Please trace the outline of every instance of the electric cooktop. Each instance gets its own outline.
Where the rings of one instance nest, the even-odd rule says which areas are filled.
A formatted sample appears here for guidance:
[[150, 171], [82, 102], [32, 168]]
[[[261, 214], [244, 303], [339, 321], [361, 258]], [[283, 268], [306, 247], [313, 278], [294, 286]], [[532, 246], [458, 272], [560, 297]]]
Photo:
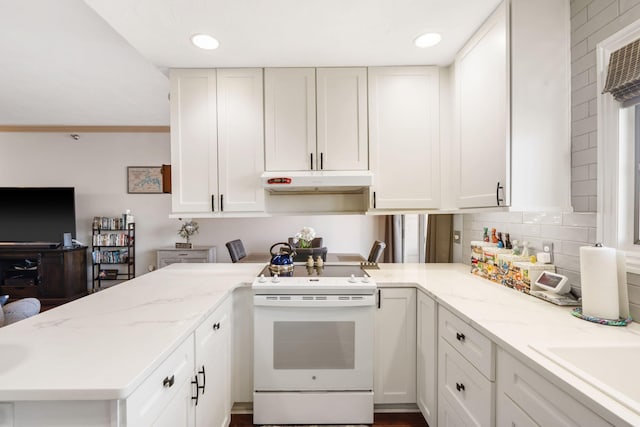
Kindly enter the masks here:
[[[322, 266], [309, 267], [304, 264], [294, 264], [293, 271], [289, 272], [278, 273], [278, 277], [323, 277], [346, 278], [353, 276], [357, 278], [361, 278], [369, 275], [362, 269], [361, 265], [346, 265], [342, 264], [338, 265], [325, 264]], [[273, 273], [267, 264], [258, 275], [258, 277], [264, 275], [264, 277], [274, 277], [276, 273]]]
[[257, 295], [286, 295], [302, 295], [307, 294], [330, 295], [352, 295], [373, 294], [377, 287], [375, 282], [360, 265], [325, 265], [321, 267], [308, 267], [303, 263], [294, 265], [293, 271], [276, 274], [271, 272], [268, 265], [259, 273], [252, 283], [252, 288]]

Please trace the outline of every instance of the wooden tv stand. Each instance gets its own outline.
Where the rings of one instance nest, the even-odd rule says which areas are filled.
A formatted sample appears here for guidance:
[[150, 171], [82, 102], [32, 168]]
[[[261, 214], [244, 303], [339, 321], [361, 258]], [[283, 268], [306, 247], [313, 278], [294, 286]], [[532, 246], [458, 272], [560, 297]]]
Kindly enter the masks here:
[[56, 248], [30, 247], [26, 245], [2, 245], [0, 249], [0, 295], [9, 295], [11, 300], [29, 297], [34, 297], [40, 300], [43, 311], [87, 295], [87, 246], [81, 246], [70, 248]]

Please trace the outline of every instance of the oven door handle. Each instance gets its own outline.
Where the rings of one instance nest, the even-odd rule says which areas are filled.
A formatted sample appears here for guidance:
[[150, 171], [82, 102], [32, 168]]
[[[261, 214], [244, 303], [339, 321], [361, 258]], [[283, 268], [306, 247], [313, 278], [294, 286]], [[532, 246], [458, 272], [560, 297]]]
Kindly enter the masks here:
[[310, 297], [295, 296], [288, 299], [281, 296], [254, 295], [254, 306], [277, 307], [298, 307], [315, 308], [350, 307], [375, 306], [375, 299], [374, 295], [363, 295], [344, 297], [335, 297], [333, 296], [325, 298], [316, 296]]

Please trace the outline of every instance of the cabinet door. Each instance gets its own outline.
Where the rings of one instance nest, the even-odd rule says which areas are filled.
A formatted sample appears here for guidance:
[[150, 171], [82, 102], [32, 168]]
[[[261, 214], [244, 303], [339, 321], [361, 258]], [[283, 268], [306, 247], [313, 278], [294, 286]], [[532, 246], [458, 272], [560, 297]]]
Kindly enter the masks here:
[[374, 403], [416, 403], [416, 290], [412, 288], [379, 288], [379, 308], [376, 312], [375, 323], [374, 399]]
[[[498, 205], [497, 191], [499, 186], [505, 187], [499, 191], [499, 197], [504, 199], [508, 193], [507, 180], [509, 153], [509, 89], [507, 19], [506, 7], [504, 2], [458, 54], [454, 64], [455, 84], [454, 131], [452, 157], [452, 184], [457, 207], [486, 207]], [[499, 205], [506, 205], [503, 200]]]
[[316, 153], [316, 105], [315, 82], [315, 68], [265, 68], [265, 170], [270, 171], [302, 171], [315, 169], [314, 164]]
[[440, 207], [440, 162], [439, 139], [439, 72], [437, 67], [382, 67], [369, 69], [368, 79], [369, 93], [369, 130], [371, 169], [375, 176], [373, 191], [375, 192], [375, 208], [382, 209], [390, 208], [409, 209], [432, 208]]
[[317, 160], [315, 168], [325, 170], [368, 170], [367, 105], [367, 97], [366, 68], [318, 68], [317, 73]]
[[218, 170], [220, 195], [219, 206], [222, 212], [249, 212], [264, 211], [264, 192], [260, 180], [260, 176], [264, 170], [263, 88], [262, 68], [248, 68], [244, 69], [217, 69], [218, 146], [219, 161]]
[[180, 426], [189, 427], [196, 426], [192, 406], [192, 397], [195, 392], [194, 387], [189, 379], [181, 383], [178, 387], [177, 394], [167, 405], [162, 408], [160, 415], [151, 425], [154, 427], [171, 427]]
[[198, 69], [175, 69], [170, 71], [171, 146], [172, 180], [172, 209], [173, 213], [190, 212], [211, 212], [213, 208], [218, 209], [217, 203], [213, 204], [213, 199], [218, 196], [217, 165], [217, 154], [216, 70]]
[[437, 317], [436, 304], [434, 300], [422, 292], [417, 292], [417, 299], [417, 382], [416, 386], [417, 392], [417, 404], [421, 412], [429, 425], [433, 426], [437, 425]]
[[195, 366], [199, 385], [204, 387], [200, 389], [198, 403], [195, 409], [197, 426], [226, 427], [229, 423], [231, 410], [230, 361], [231, 341], [230, 300], [228, 300], [203, 322], [195, 332], [196, 347]]

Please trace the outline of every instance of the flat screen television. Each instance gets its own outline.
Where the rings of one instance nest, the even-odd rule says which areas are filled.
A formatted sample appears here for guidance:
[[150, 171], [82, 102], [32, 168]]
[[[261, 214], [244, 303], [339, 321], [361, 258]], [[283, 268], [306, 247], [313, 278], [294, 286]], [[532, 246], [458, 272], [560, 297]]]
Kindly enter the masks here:
[[47, 246], [59, 246], [63, 241], [63, 233], [70, 233], [75, 238], [76, 232], [75, 209], [75, 192], [73, 187], [0, 187], [0, 241], [4, 244], [19, 243], [41, 243]]

